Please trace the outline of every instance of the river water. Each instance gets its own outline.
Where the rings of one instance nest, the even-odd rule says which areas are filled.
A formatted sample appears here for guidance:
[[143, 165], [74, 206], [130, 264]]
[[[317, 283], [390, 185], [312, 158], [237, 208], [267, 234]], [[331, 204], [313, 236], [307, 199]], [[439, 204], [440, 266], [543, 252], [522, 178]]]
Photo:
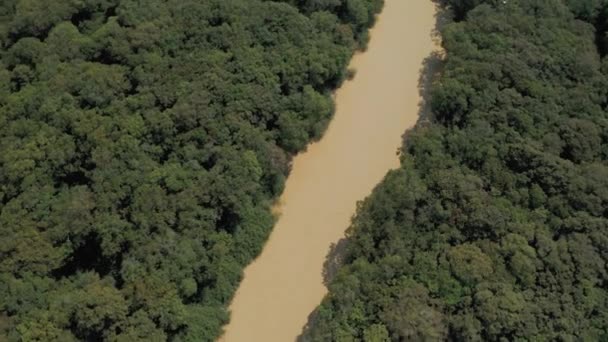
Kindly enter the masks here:
[[356, 77], [351, 81], [345, 82], [335, 95], [337, 110], [324, 136], [319, 142], [311, 144], [306, 151], [295, 157], [290, 175], [277, 207], [280, 217], [261, 255], [245, 269], [244, 278], [230, 307], [232, 317], [221, 340], [227, 342], [279, 342], [294, 341], [300, 334], [308, 318], [327, 292], [323, 282], [323, 265], [331, 245], [342, 238], [356, 209], [357, 201], [364, 199], [389, 170], [400, 166], [396, 152], [402, 141], [402, 134], [418, 120], [420, 98], [418, 86], [423, 61], [437, 48], [431, 34], [435, 25], [435, 4], [430, 0], [386, 0], [384, 8], [371, 32], [371, 39], [367, 51], [356, 55], [351, 62], [351, 68], [356, 69]]

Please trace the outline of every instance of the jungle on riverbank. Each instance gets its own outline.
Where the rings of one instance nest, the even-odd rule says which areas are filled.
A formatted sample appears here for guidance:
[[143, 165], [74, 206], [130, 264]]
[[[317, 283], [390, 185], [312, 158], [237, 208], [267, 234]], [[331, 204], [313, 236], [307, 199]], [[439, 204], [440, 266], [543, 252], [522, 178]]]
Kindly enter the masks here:
[[441, 74], [431, 87], [431, 121], [420, 123], [408, 136], [403, 148], [401, 169], [391, 172], [360, 207], [348, 233], [344, 263], [330, 286], [330, 291], [302, 339], [316, 341], [421, 341], [450, 340], [469, 341], [556, 340], [565, 341], [582, 340], [599, 341], [608, 339], [608, 128], [608, 61], [605, 57], [608, 6], [601, 0], [449, 0], [447, 5], [455, 20], [441, 29], [446, 56]]

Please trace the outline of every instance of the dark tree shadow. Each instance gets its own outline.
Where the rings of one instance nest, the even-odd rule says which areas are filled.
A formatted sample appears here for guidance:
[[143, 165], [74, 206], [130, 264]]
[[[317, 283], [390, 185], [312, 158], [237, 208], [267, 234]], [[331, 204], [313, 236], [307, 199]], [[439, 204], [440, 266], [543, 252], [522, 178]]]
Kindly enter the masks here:
[[[344, 260], [346, 253], [346, 249], [348, 242], [348, 238], [342, 238], [336, 243], [332, 243], [324, 263], [322, 272], [324, 285], [328, 287], [337, 274]], [[314, 325], [318, 311], [318, 307], [309, 315], [305, 326], [303, 327], [302, 332], [298, 337], [296, 342], [306, 342], [310, 341], [309, 334], [311, 329]]]
[[344, 260], [346, 248], [348, 241], [346, 238], [342, 238], [336, 243], [332, 243], [323, 266], [323, 282], [326, 287], [332, 282]]
[[[400, 152], [405, 148], [413, 131], [418, 128], [427, 126], [433, 120], [431, 104], [432, 96], [432, 88], [441, 73], [445, 56], [443, 50], [438, 48], [438, 50], [432, 52], [429, 56], [424, 59], [419, 73], [418, 88], [420, 98], [418, 114], [418, 119], [415, 126], [405, 131], [402, 137], [403, 143]], [[441, 0], [432, 0], [437, 8], [435, 16], [435, 26], [431, 33], [432, 39], [439, 48], [441, 45], [441, 33], [443, 29], [448, 23], [452, 22], [452, 15], [450, 10], [445, 7], [445, 2]]]
[[296, 338], [296, 342], [311, 342], [312, 340], [310, 337], [311, 330], [315, 323], [318, 315], [318, 306], [308, 317], [307, 322], [303, 328], [301, 334]]
[[417, 123], [427, 122], [432, 120], [431, 101], [431, 92], [433, 83], [437, 80], [443, 65], [443, 53], [439, 51], [434, 51], [429, 56], [424, 59], [422, 67], [421, 66], [418, 82], [418, 86], [419, 94], [421, 99], [419, 103], [419, 117]]

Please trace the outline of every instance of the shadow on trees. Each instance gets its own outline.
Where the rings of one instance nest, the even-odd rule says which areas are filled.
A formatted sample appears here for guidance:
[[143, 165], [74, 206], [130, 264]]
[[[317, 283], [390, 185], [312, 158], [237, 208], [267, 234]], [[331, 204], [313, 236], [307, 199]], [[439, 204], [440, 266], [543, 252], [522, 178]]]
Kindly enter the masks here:
[[338, 271], [343, 262], [345, 255], [347, 245], [348, 241], [347, 238], [342, 238], [336, 243], [332, 243], [323, 266], [323, 282], [325, 286], [329, 286], [337, 274]]
[[435, 27], [431, 33], [433, 41], [437, 44], [438, 49], [425, 58], [419, 71], [418, 88], [420, 99], [419, 103], [418, 118], [415, 126], [405, 131], [402, 137], [403, 141], [402, 147], [407, 146], [407, 143], [412, 133], [416, 128], [425, 126], [433, 120], [431, 108], [431, 92], [432, 86], [437, 80], [441, 72], [443, 66], [444, 56], [443, 50], [439, 48], [441, 45], [441, 33], [446, 24], [452, 21], [452, 13], [446, 6], [444, 1], [438, 0], [434, 0], [437, 10], [435, 16]]
[[[324, 263], [322, 272], [324, 285], [328, 287], [337, 274], [343, 262], [346, 255], [346, 249], [348, 242], [348, 238], [342, 238], [336, 243], [332, 243]], [[317, 307], [308, 317], [307, 322], [303, 328], [300, 336], [298, 336], [297, 341], [300, 342], [311, 341], [308, 337], [310, 330], [313, 326], [317, 315], [318, 309]]]

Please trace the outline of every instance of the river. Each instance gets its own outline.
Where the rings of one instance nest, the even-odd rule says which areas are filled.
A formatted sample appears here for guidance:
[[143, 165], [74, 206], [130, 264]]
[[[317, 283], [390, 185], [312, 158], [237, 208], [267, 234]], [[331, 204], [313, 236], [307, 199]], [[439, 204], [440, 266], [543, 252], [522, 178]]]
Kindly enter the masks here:
[[435, 21], [435, 4], [430, 0], [386, 0], [384, 8], [371, 32], [371, 38], [367, 51], [355, 55], [350, 65], [356, 72], [355, 79], [344, 83], [335, 93], [336, 113], [322, 139], [294, 158], [292, 170], [276, 209], [280, 212], [280, 216], [261, 255], [245, 269], [244, 278], [231, 304], [231, 321], [225, 328], [225, 334], [220, 340], [227, 342], [277, 342], [293, 341], [299, 336], [308, 318], [327, 292], [323, 282], [323, 265], [331, 245], [342, 239], [356, 208], [357, 201], [364, 199], [389, 170], [400, 166], [396, 151], [402, 142], [402, 134], [418, 120], [420, 98], [418, 83], [423, 62], [437, 47], [432, 38]]

